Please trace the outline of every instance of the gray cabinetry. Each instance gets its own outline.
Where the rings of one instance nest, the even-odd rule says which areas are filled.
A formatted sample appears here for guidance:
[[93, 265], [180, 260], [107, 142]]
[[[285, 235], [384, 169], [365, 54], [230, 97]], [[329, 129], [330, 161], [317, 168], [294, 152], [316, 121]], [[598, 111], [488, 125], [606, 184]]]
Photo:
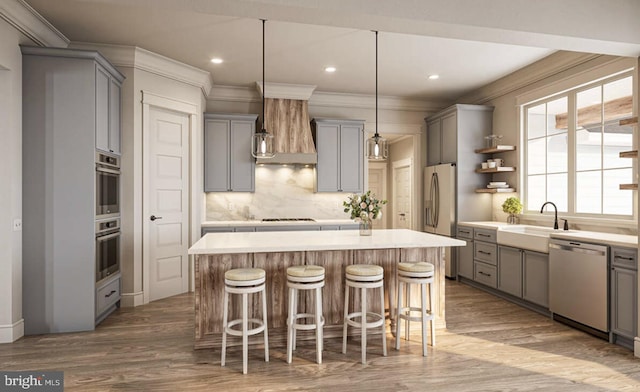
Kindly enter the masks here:
[[548, 289], [549, 275], [549, 258], [548, 254], [529, 251], [525, 250], [523, 253], [523, 287], [522, 298], [528, 301], [547, 308], [548, 306], [548, 299], [549, 293]]
[[522, 275], [523, 267], [522, 254], [522, 250], [504, 246], [500, 246], [498, 250], [499, 254], [498, 260], [498, 281], [497, 288], [502, 291], [517, 297], [522, 297]]
[[255, 188], [255, 160], [251, 154], [251, 138], [255, 131], [257, 115], [209, 114], [204, 114], [204, 192], [253, 192]]
[[[637, 336], [637, 250], [628, 248], [621, 248], [613, 247], [611, 253], [611, 279], [610, 292], [611, 303], [610, 307], [611, 325], [611, 330], [614, 335], [614, 340], [628, 347], [632, 348], [634, 336]], [[628, 338], [626, 344], [620, 341], [619, 337]]]
[[23, 83], [22, 87], [23, 107], [23, 202], [23, 311], [25, 335], [92, 330], [120, 298], [118, 273], [100, 284], [109, 286], [96, 286], [95, 190], [96, 176], [95, 167], [96, 147], [118, 153], [120, 125], [119, 114], [110, 119], [109, 103], [120, 101], [119, 89], [109, 90], [111, 82], [119, 86], [125, 78], [99, 52], [67, 49], [22, 47]]
[[474, 249], [473, 236], [474, 230], [472, 227], [458, 226], [457, 231], [457, 238], [466, 241], [466, 245], [455, 249], [457, 253], [457, 275], [470, 279], [474, 279]]
[[486, 186], [486, 177], [475, 175], [475, 170], [483, 160], [482, 156], [474, 152], [484, 147], [484, 137], [492, 132], [493, 106], [457, 104], [430, 116], [425, 119], [427, 127], [427, 167], [443, 163], [456, 163], [456, 221], [486, 221], [491, 220], [491, 198], [475, 192], [476, 188], [482, 188]]
[[474, 280], [487, 286], [497, 288], [497, 255], [496, 234], [495, 230], [482, 229], [476, 228], [474, 231]]
[[120, 154], [121, 150], [120, 145], [120, 130], [121, 126], [120, 122], [121, 104], [121, 82], [103, 67], [96, 63], [95, 72], [95, 93], [96, 107], [95, 130], [95, 147], [100, 150], [116, 154]]
[[548, 269], [549, 259], [548, 254], [541, 253], [504, 246], [499, 246], [498, 251], [498, 282], [497, 289], [506, 293], [543, 307], [548, 307]]
[[364, 141], [363, 137], [364, 122], [360, 120], [344, 120], [314, 119], [312, 123], [313, 127], [313, 136], [318, 156], [316, 171], [317, 175], [316, 188], [317, 192], [351, 192], [355, 193], [362, 192], [364, 188]]

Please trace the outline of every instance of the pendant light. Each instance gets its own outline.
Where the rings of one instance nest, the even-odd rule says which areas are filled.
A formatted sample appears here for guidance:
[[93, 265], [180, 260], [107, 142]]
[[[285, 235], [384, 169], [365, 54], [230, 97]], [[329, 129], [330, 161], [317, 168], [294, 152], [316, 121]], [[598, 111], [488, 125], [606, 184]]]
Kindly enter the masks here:
[[375, 54], [376, 58], [375, 65], [375, 77], [376, 81], [375, 92], [375, 110], [376, 124], [374, 136], [367, 140], [367, 157], [371, 160], [382, 160], [387, 159], [388, 155], [387, 140], [381, 137], [378, 132], [378, 31], [374, 31], [376, 36], [376, 49]]
[[265, 89], [265, 26], [266, 20], [262, 19], [262, 121], [261, 130], [255, 133], [252, 138], [252, 155], [256, 158], [274, 158], [273, 135], [269, 134], [265, 128], [265, 96], [266, 98]]

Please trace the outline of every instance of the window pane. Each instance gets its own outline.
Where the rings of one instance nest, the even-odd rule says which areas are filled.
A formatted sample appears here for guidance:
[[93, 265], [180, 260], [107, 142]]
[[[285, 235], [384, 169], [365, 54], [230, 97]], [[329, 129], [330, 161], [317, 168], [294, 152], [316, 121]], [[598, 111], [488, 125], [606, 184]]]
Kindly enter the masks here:
[[567, 120], [568, 106], [568, 100], [566, 96], [562, 98], [558, 99], [547, 103], [547, 135], [551, 135], [564, 132], [567, 132], [568, 126]]
[[547, 105], [543, 104], [527, 109], [527, 138], [530, 139], [545, 136], [545, 118], [546, 106]]
[[603, 86], [604, 107], [604, 118], [605, 122], [611, 121], [617, 119], [624, 118], [632, 116], [632, 77], [628, 77], [623, 79], [618, 80], [608, 83]]
[[557, 174], [549, 175], [547, 178], [548, 187], [547, 192], [547, 201], [552, 201], [556, 205], [559, 212], [568, 212], [568, 177], [566, 173]]
[[567, 134], [563, 132], [563, 134], [556, 135], [548, 138], [547, 147], [547, 173], [567, 172], [568, 151]]
[[620, 168], [631, 167], [632, 160], [625, 158], [620, 158], [618, 154], [622, 151], [632, 150], [633, 138], [632, 128], [628, 126], [619, 126], [616, 120], [615, 122], [609, 124], [604, 127], [603, 165], [605, 169], [610, 168]]
[[546, 201], [546, 196], [545, 175], [539, 175], [537, 176], [530, 176], [526, 179], [528, 180], [527, 187], [527, 210], [534, 210], [539, 209], [542, 204]]
[[581, 213], [592, 213], [597, 214], [601, 213], [601, 192], [602, 188], [601, 181], [601, 171], [590, 171], [586, 172], [576, 173], [576, 212]]
[[602, 123], [602, 96], [601, 98], [602, 91], [601, 86], [597, 86], [597, 87], [577, 93], [577, 123], [578, 129], [585, 128], [589, 128], [589, 126], [594, 124], [599, 125]]
[[545, 146], [546, 138], [531, 140], [528, 143], [528, 149], [527, 153], [528, 163], [528, 174], [541, 174], [545, 173], [546, 154], [545, 150]]
[[588, 131], [583, 129], [576, 132], [576, 170], [579, 171], [601, 169], [601, 131]]
[[603, 210], [603, 214], [626, 215], [632, 215], [633, 197], [634, 192], [627, 190], [620, 190], [618, 185], [625, 183], [632, 183], [632, 171], [630, 167], [629, 169], [610, 170], [604, 171], [603, 182], [603, 201], [604, 199]]

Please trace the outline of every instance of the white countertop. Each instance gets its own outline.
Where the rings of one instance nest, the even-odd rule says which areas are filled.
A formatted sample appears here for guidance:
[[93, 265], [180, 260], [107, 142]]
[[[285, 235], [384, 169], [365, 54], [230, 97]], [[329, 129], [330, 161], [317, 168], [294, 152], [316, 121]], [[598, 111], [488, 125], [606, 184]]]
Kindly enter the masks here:
[[638, 237], [630, 235], [616, 234], [598, 232], [584, 231], [573, 231], [565, 232], [561, 230], [551, 233], [550, 237], [559, 239], [579, 241], [583, 241], [601, 244], [605, 244], [611, 246], [616, 246], [636, 248], [638, 244]]
[[[549, 237], [554, 238], [579, 241], [584, 241], [615, 246], [630, 247], [634, 248], [638, 246], [638, 237], [633, 235], [614, 234], [610, 233], [588, 231], [576, 230], [571, 230], [567, 232], [560, 229], [551, 233]], [[479, 228], [499, 230], [503, 227], [508, 226], [507, 222], [485, 221], [478, 222], [458, 222], [458, 226], [465, 226]]]
[[360, 236], [359, 230], [329, 231], [291, 231], [227, 233], [207, 233], [189, 249], [189, 254], [221, 254], [244, 253], [273, 252], [308, 251], [399, 248], [464, 246], [466, 242], [453, 238], [404, 229], [389, 229], [385, 230], [373, 230], [371, 236]]
[[200, 225], [203, 227], [235, 227], [258, 226], [314, 226], [337, 225], [358, 225], [358, 223], [349, 219], [320, 219], [312, 221], [273, 221], [251, 220], [209, 221], [205, 221]]

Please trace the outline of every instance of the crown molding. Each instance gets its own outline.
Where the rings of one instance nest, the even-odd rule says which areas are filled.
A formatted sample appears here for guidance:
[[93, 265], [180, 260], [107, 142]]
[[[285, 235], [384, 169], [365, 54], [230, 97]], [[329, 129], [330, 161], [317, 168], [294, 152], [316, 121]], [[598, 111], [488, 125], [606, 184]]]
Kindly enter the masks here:
[[43, 17], [23, 0], [4, 0], [0, 2], [0, 17], [5, 20], [11, 25], [39, 46], [48, 47], [67, 47], [70, 41], [65, 36]]
[[460, 98], [455, 101], [477, 104], [482, 104], [534, 84], [555, 75], [585, 63], [602, 56], [598, 54], [563, 51], [558, 51], [542, 59], [503, 77], [471, 93]]
[[[370, 109], [375, 109], [375, 96], [371, 95], [322, 92], [316, 91], [309, 97], [309, 105], [326, 107], [330, 107]], [[386, 110], [392, 110], [416, 112], [436, 112], [450, 105], [448, 102], [436, 102], [410, 99], [406, 98], [390, 96], [379, 96], [379, 109]], [[260, 102], [261, 98], [260, 93], [251, 88], [245, 87], [214, 85], [207, 99], [211, 101], [237, 102], [250, 103]], [[272, 97], [268, 91], [267, 97]], [[302, 99], [300, 98], [290, 98], [293, 99]], [[267, 87], [269, 90], [269, 83]]]
[[147, 50], [139, 47], [119, 45], [102, 44], [79, 42], [74, 42], [70, 45], [75, 48], [97, 50], [110, 60], [114, 65], [122, 67], [129, 67], [145, 71], [189, 85], [200, 88], [205, 97], [209, 96], [213, 85], [210, 73], [200, 69]]
[[[301, 85], [295, 84], [273, 83], [266, 82], [265, 86], [267, 93], [264, 98], [290, 99], [295, 100], [309, 100], [316, 87], [315, 85]], [[256, 88], [261, 97], [263, 94], [263, 82], [256, 82]]]

